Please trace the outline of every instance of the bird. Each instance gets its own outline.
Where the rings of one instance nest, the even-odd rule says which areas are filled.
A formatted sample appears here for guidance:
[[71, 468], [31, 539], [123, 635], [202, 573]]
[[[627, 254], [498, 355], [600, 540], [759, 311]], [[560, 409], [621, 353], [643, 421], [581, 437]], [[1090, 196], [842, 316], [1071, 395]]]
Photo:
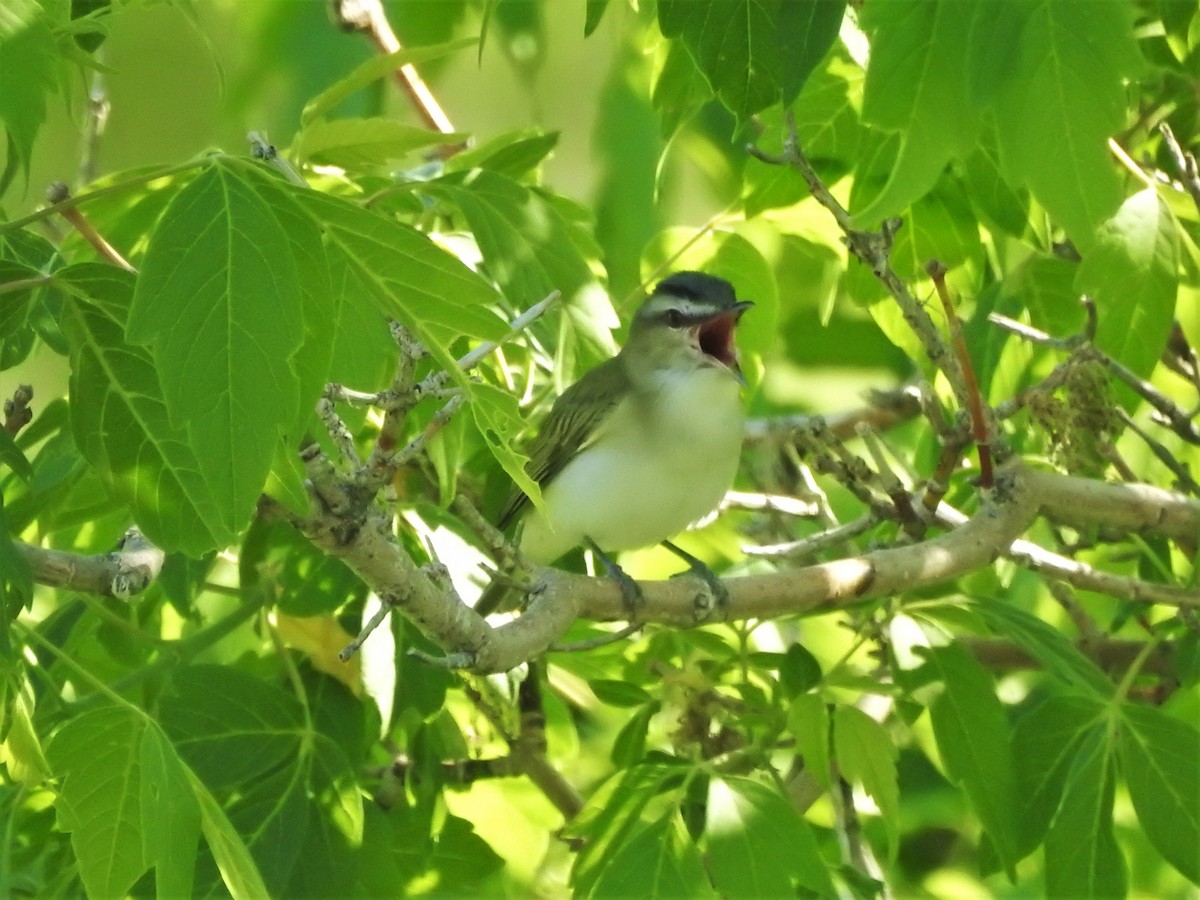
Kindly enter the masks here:
[[[615, 356], [590, 370], [557, 398], [531, 446], [526, 472], [540, 486], [544, 508], [535, 507], [524, 492], [514, 486], [496, 521], [501, 530], [520, 520], [519, 550], [528, 561], [548, 566], [578, 545], [592, 549], [621, 588], [631, 609], [641, 596], [635, 584], [606, 554], [663, 543], [724, 596], [716, 578], [703, 563], [667, 540], [714, 511], [733, 482], [739, 462], [744, 420], [741, 389], [745, 384], [733, 338], [739, 321], [753, 303], [738, 299], [732, 285], [722, 278], [695, 271], [680, 271], [661, 280], [634, 314], [626, 343]], [[485, 614], [495, 605], [496, 592], [487, 591], [475, 608]]]

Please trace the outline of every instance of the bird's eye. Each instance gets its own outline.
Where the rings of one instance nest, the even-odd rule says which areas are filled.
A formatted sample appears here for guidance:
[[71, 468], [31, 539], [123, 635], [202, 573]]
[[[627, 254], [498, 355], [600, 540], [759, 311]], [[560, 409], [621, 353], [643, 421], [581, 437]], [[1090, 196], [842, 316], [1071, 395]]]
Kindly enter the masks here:
[[665, 314], [665, 320], [668, 325], [673, 328], [680, 327], [683, 323], [683, 317], [680, 311], [672, 308], [667, 310]]

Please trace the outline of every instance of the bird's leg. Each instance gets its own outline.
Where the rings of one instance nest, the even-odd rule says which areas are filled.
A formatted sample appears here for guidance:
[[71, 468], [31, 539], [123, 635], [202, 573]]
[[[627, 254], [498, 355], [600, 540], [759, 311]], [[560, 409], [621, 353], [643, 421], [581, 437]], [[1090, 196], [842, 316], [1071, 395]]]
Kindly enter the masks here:
[[[729, 594], [727, 589], [721, 580], [711, 568], [701, 560], [668, 540], [661, 541], [664, 547], [686, 562], [691, 573], [705, 582], [715, 602], [717, 611], [722, 619], [727, 617], [731, 602]], [[700, 609], [697, 603], [697, 620], [702, 621], [708, 619], [711, 609]]]
[[639, 609], [644, 599], [641, 589], [634, 580], [591, 539], [585, 536], [584, 545], [599, 559], [605, 570], [606, 576], [616, 582], [621, 591], [627, 614], [630, 621], [626, 627], [617, 632], [577, 642], [556, 644], [548, 648], [554, 652], [573, 652], [592, 649], [625, 639], [640, 630], [644, 625], [635, 621]]
[[584, 542], [604, 567], [607, 577], [615, 581], [620, 589], [628, 617], [631, 622], [635, 620], [644, 599], [641, 589], [634, 580], [589, 537], [585, 537]]

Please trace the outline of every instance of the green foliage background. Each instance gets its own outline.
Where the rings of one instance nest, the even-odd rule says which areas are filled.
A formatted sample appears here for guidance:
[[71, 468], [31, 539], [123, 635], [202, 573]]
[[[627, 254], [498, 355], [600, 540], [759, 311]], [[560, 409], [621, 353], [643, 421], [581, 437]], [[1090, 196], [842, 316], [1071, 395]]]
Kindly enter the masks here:
[[[0, 233], [0, 393], [35, 384], [35, 420], [15, 436], [0, 430], [0, 664], [3, 676], [0, 884], [8, 895], [305, 895], [874, 896], [884, 880], [895, 895], [1192, 896], [1200, 879], [1200, 707], [1196, 612], [1078, 592], [1104, 637], [1140, 642], [1132, 664], [1106, 672], [1080, 649], [1073, 624], [1039, 576], [1005, 561], [952, 584], [822, 616], [686, 630], [653, 629], [636, 641], [547, 658], [544, 695], [548, 756], [587, 801], [570, 821], [524, 777], [458, 783], [451, 762], [504, 755], [512, 685], [428, 667], [404, 651], [436, 649], [397, 615], [349, 667], [333, 657], [374, 608], [359, 577], [281, 523], [257, 516], [262, 494], [299, 513], [310, 503], [296, 450], [308, 435], [327, 443], [313, 406], [329, 381], [372, 392], [390, 384], [399, 356], [387, 320], [403, 322], [467, 401], [392, 489], [402, 544], [420, 562], [432, 540], [457, 576], [476, 540], [449, 507], [459, 490], [490, 505], [521, 472], [520, 437], [555, 390], [614, 349], [614, 326], [664, 271], [699, 267], [726, 277], [758, 305], [741, 330], [753, 416], [846, 409], [859, 389], [935, 372], [894, 304], [793, 170], [746, 152], [782, 153], [789, 115], [808, 158], [863, 230], [900, 217], [890, 261], [919, 298], [932, 296], [925, 261], [947, 264], [986, 402], [1000, 404], [1043, 379], [1062, 358], [986, 323], [997, 311], [1064, 338], [1084, 327], [1078, 294], [1095, 298], [1098, 347], [1184, 404], [1191, 388], [1158, 365], [1173, 323], [1197, 339], [1197, 213], [1157, 129], [1168, 122], [1186, 149], [1197, 141], [1195, 78], [1200, 10], [1189, 0], [763, 0], [436, 0], [397, 0], [387, 7], [407, 50], [389, 59], [333, 27], [321, 2], [167, 4], [9, 0], [0, 11], [0, 118], [6, 138]], [[161, 579], [132, 601], [37, 588], [14, 541], [83, 554], [108, 552], [132, 521], [169, 554]], [[1119, 574], [1195, 589], [1193, 559], [1163, 538], [1081, 536], [1081, 559]], [[777, 526], [740, 511], [685, 539], [723, 574], [765, 573], [775, 566], [742, 555], [738, 528], [778, 539]], [[60, 219], [36, 210], [44, 183], [67, 180], [94, 226], [138, 268], [136, 276], [105, 261]], [[1005, 429], [1012, 451], [1086, 477], [1111, 475], [1105, 462], [1053, 446], [1046, 423], [1021, 412]], [[469, 378], [453, 361], [475, 343], [505, 337], [508, 319], [557, 288], [563, 304]], [[429, 132], [387, 75], [401, 62], [416, 62], [457, 126], [453, 137]], [[1134, 434], [1115, 441], [1138, 480], [1187, 491]], [[901, 426], [891, 439], [915, 472], [928, 472], [939, 451], [926, 422]], [[1033, 670], [991, 672], [970, 649], [981, 636], [1006, 639], [1033, 660]], [[875, 870], [844, 853], [838, 812], [852, 795]], [[756, 450], [743, 468], [743, 485], [781, 490], [780, 459]], [[246, 131], [264, 132], [306, 181], [302, 186], [247, 150]], [[112, 103], [106, 130], [91, 151], [80, 138], [92, 86]], [[622, 560], [639, 577], [666, 577], [670, 558], [649, 550]], [[1108, 400], [1100, 389], [1063, 428], [1086, 433]], [[831, 480], [825, 487], [838, 519], [853, 519], [859, 501]], [[375, 419], [343, 410], [364, 454], [379, 431]], [[438, 407], [425, 402], [406, 419], [404, 441], [424, 431]], [[1197, 448], [1169, 432], [1161, 442], [1186, 468]], [[1149, 414], [1132, 393], [1115, 399], [1140, 422]], [[802, 769], [816, 787], [806, 803], [792, 790]], [[965, 477], [949, 494], [960, 507], [974, 503]], [[895, 542], [896, 526], [883, 522], [867, 538]], [[1168, 648], [1168, 672], [1148, 665]]]

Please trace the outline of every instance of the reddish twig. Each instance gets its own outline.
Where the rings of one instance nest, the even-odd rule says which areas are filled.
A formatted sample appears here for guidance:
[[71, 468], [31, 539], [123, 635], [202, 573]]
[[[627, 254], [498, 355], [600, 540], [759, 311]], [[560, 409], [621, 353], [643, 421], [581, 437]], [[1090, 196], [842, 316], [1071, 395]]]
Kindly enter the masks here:
[[952, 343], [959, 362], [965, 384], [974, 439], [977, 446], [980, 466], [980, 486], [989, 490], [993, 484], [991, 444], [978, 385], [959, 319], [954, 309], [945, 281], [946, 267], [935, 259], [926, 264], [926, 272], [930, 275], [943, 306], [950, 330]]

